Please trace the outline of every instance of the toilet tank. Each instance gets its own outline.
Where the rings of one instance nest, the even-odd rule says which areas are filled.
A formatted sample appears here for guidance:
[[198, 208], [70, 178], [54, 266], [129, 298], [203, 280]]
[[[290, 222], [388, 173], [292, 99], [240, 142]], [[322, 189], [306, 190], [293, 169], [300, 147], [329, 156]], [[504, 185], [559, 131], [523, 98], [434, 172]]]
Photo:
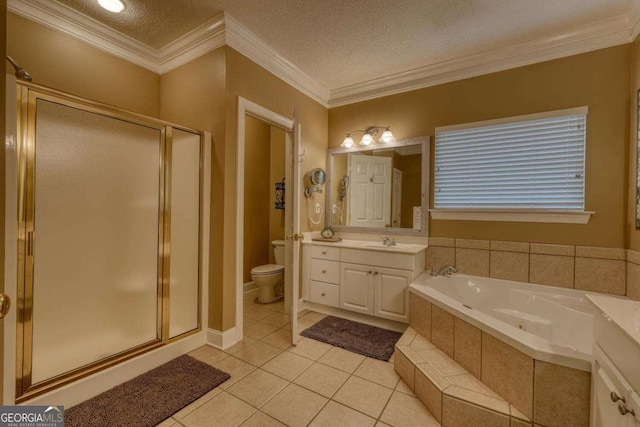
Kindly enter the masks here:
[[285, 241], [283, 240], [273, 240], [272, 244], [274, 251], [275, 264], [284, 266], [285, 262]]

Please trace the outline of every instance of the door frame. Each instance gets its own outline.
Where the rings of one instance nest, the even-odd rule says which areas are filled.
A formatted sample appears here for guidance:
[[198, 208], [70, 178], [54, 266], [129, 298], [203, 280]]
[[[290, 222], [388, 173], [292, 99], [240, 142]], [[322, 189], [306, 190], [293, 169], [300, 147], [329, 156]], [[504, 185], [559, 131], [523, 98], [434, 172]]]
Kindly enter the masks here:
[[[292, 135], [291, 141], [292, 147], [287, 146], [286, 150], [293, 149], [293, 179], [286, 181], [292, 183], [292, 188], [287, 191], [293, 191], [293, 205], [297, 203], [296, 191], [299, 180], [299, 168], [296, 160], [299, 146], [299, 138], [300, 129], [297, 111], [294, 111], [294, 119], [290, 119], [238, 95], [237, 120], [236, 196], [236, 270], [235, 274], [236, 282], [236, 342], [240, 342], [243, 338], [243, 297], [244, 289], [243, 270], [244, 244], [244, 201], [245, 143], [245, 119], [248, 115], [284, 130]], [[297, 307], [298, 293], [294, 291], [299, 288], [299, 278], [293, 274], [298, 271], [299, 260], [295, 255], [293, 261], [294, 267], [291, 271], [293, 280], [292, 306]], [[294, 226], [299, 223], [299, 219], [294, 216]], [[292, 323], [292, 332], [296, 332], [296, 325]], [[287, 171], [292, 165], [285, 165]], [[291, 318], [297, 320], [297, 314]], [[299, 232], [294, 229], [294, 233]]]

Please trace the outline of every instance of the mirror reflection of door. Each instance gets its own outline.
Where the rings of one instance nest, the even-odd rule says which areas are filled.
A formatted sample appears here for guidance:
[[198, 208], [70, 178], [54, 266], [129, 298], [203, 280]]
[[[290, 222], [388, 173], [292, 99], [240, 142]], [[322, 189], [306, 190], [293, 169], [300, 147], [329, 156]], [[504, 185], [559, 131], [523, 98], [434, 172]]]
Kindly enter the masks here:
[[388, 227], [390, 223], [391, 211], [391, 157], [386, 157], [359, 155], [349, 155], [350, 189], [350, 205], [349, 225], [369, 227]]

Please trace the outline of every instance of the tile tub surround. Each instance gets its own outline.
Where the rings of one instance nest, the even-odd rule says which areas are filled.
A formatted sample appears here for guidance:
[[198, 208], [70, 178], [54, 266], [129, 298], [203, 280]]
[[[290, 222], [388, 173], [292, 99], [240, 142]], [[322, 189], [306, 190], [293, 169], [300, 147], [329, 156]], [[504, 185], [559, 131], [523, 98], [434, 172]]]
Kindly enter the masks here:
[[494, 427], [515, 425], [532, 426], [532, 421], [483, 383], [410, 327], [396, 346], [395, 369], [398, 374], [443, 427], [478, 426]]
[[535, 243], [429, 237], [429, 246], [426, 252], [426, 270], [438, 269], [446, 265], [453, 265], [463, 274], [585, 290], [627, 296], [640, 301], [640, 252], [618, 248], [611, 248]]
[[[450, 366], [454, 364], [510, 403], [512, 414], [515, 409], [525, 421], [532, 419], [539, 426], [587, 426], [589, 421], [590, 373], [537, 360], [530, 357], [455, 316], [453, 321], [453, 357], [444, 373], [442, 367], [435, 370], [445, 377], [460, 373]], [[413, 341], [407, 343], [409, 338], [400, 340], [397, 346], [399, 351], [396, 355], [396, 370], [406, 382], [413, 381], [415, 388], [422, 384], [423, 390], [431, 390], [430, 394], [415, 391], [431, 412], [439, 407], [434, 403], [433, 388], [439, 388], [440, 395], [446, 395], [446, 383], [425, 369], [419, 369], [426, 354], [424, 350], [429, 344], [437, 348], [436, 342], [424, 343], [425, 339], [411, 326], [405, 334], [414, 335]], [[418, 307], [421, 313], [433, 313], [435, 306], [420, 296], [410, 293], [411, 307]], [[430, 325], [432, 337], [436, 323], [430, 320], [420, 319], [420, 323]], [[424, 385], [424, 379], [419, 375], [424, 375], [431, 380], [431, 385]], [[441, 356], [446, 357], [446, 349], [438, 349]], [[499, 425], [502, 421], [484, 414]], [[439, 399], [440, 405], [444, 405], [444, 399]], [[480, 403], [473, 401], [474, 405], [482, 407]], [[413, 371], [413, 379], [407, 378]], [[496, 412], [496, 408], [484, 408]], [[479, 409], [471, 408], [470, 413]], [[429, 361], [431, 365], [440, 363]], [[503, 410], [502, 415], [510, 415]], [[399, 366], [398, 359], [403, 360]]]

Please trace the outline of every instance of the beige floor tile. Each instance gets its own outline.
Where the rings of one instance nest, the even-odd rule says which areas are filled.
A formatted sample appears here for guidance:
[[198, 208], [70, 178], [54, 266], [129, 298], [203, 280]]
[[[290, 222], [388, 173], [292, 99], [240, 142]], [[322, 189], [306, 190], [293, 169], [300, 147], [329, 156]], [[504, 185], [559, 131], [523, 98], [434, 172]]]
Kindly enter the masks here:
[[434, 344], [429, 341], [422, 336], [418, 334], [417, 334], [410, 344], [410, 347], [417, 351], [427, 350], [436, 348]]
[[340, 425], [340, 426], [359, 427], [371, 427], [375, 425], [376, 420], [352, 409], [331, 400], [319, 413], [309, 426], [312, 427], [334, 427]]
[[169, 418], [156, 425], [155, 427], [170, 427], [176, 424], [176, 420], [172, 419], [173, 418]]
[[391, 388], [395, 388], [400, 378], [394, 369], [394, 365], [390, 363], [370, 358], [366, 358], [354, 373], [354, 375], [358, 376], [384, 386]]
[[305, 371], [298, 377], [293, 382], [322, 395], [326, 397], [331, 398], [336, 392], [346, 381], [349, 377], [348, 373], [342, 371], [320, 363], [314, 363], [310, 368]]
[[411, 396], [416, 396], [414, 392], [409, 387], [401, 378], [397, 385], [395, 390], [405, 394], [407, 394]]
[[279, 329], [273, 333], [261, 339], [261, 341], [274, 346], [280, 348], [284, 350], [290, 348], [292, 344], [291, 343], [291, 331], [283, 329]]
[[375, 418], [378, 418], [382, 412], [393, 391], [390, 389], [352, 375], [334, 396], [332, 399]]
[[244, 327], [244, 335], [255, 339], [259, 340], [276, 331], [279, 328], [269, 325], [265, 324], [261, 322], [257, 322], [248, 326]]
[[303, 317], [312, 311], [305, 309], [298, 311], [298, 318], [302, 318]]
[[258, 411], [252, 415], [249, 419], [242, 424], [241, 427], [286, 427], [286, 426], [273, 418], [267, 415], [262, 412]]
[[319, 313], [315, 312], [310, 312], [302, 318], [303, 320], [308, 321], [314, 323], [314, 324], [323, 319], [327, 316], [324, 314]]
[[288, 380], [288, 381], [292, 381], [299, 375], [313, 364], [314, 362], [307, 358], [285, 351], [274, 358], [262, 366], [263, 369]]
[[290, 323], [290, 316], [282, 313], [274, 313], [260, 321], [263, 323], [277, 328], [281, 328], [286, 325]]
[[353, 373], [365, 359], [365, 356], [350, 352], [338, 347], [332, 347], [329, 351], [322, 356], [318, 361], [327, 365], [331, 366], [349, 373]]
[[216, 368], [228, 373], [232, 377], [220, 385], [219, 388], [226, 389], [256, 369], [256, 367], [237, 358], [232, 356], [227, 358], [216, 364]]
[[465, 374], [468, 372], [451, 358], [450, 358], [439, 349], [435, 349], [431, 350], [426, 350], [418, 353], [421, 357], [434, 367], [444, 376], [459, 375]]
[[208, 345], [205, 345], [189, 353], [189, 355], [201, 361], [214, 366], [220, 361], [229, 356], [223, 351]]
[[199, 398], [182, 409], [176, 413], [171, 416], [176, 420], [179, 420], [183, 418], [187, 415], [192, 412], [196, 409], [201, 406], [209, 400], [221, 393], [224, 389], [217, 387], [212, 390]]
[[287, 386], [288, 382], [277, 376], [259, 369], [253, 372], [226, 390], [229, 393], [256, 407], [260, 408], [264, 404], [281, 390]]
[[246, 327], [255, 323], [259, 321], [254, 319], [246, 316], [243, 316], [243, 327]]
[[268, 310], [260, 307], [250, 306], [245, 306], [243, 312], [243, 316], [255, 320], [261, 320], [273, 314], [272, 310]]
[[436, 427], [440, 425], [432, 415], [422, 404], [418, 399], [399, 392], [394, 392], [382, 414], [380, 420], [392, 426], [399, 427]]
[[298, 319], [298, 326], [297, 324], [298, 333], [301, 333], [308, 328], [314, 325], [316, 323], [304, 319], [304, 318], [302, 319]]
[[265, 413], [285, 424], [292, 427], [302, 427], [307, 425], [316, 415], [328, 401], [328, 399], [294, 384], [289, 384], [286, 388], [279, 393], [262, 408]]
[[295, 354], [312, 359], [313, 360], [317, 360], [329, 351], [333, 346], [322, 342], [307, 338], [302, 338], [297, 344], [294, 348], [287, 350]]
[[257, 341], [253, 338], [244, 336], [242, 341], [241, 341], [226, 349], [224, 351], [229, 354], [233, 354], [245, 348], [249, 345]]
[[457, 386], [498, 399], [502, 398], [494, 391], [471, 374], [465, 374], [461, 375], [451, 376], [447, 378], [448, 381]]
[[269, 310], [277, 312], [284, 313], [284, 301], [280, 300], [282, 301], [261, 305], [261, 306]]
[[257, 341], [234, 354], [234, 356], [246, 362], [259, 367], [273, 358], [283, 351], [283, 350], [260, 341]]
[[387, 424], [380, 421], [378, 421], [375, 426], [376, 427], [392, 427]]
[[235, 397], [225, 392], [223, 392], [195, 410], [182, 419], [180, 423], [186, 427], [212, 427], [212, 420], [215, 420], [215, 427], [234, 427], [239, 425], [248, 418], [255, 412], [255, 408]]

